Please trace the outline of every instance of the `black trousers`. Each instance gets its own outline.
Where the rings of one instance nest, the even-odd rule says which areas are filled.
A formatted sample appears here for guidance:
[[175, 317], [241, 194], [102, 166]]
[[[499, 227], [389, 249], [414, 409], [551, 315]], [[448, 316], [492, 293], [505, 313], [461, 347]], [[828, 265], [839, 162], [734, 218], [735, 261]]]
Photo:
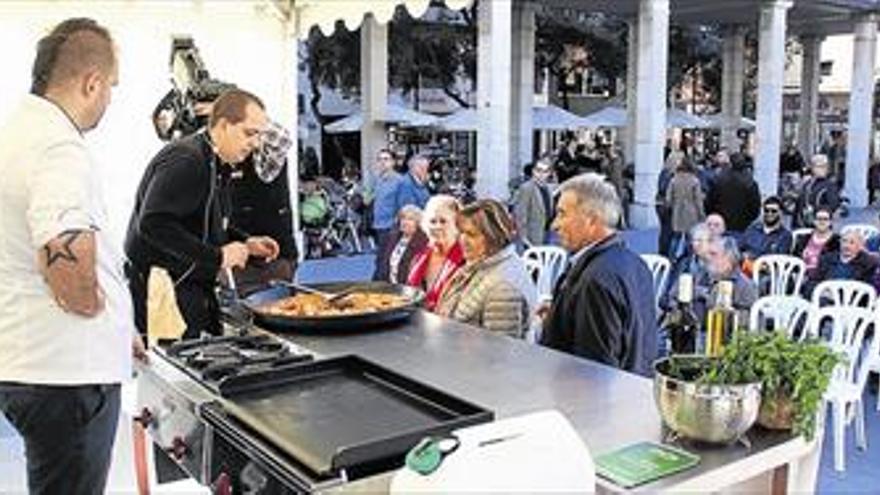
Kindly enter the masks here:
[[0, 383], [0, 409], [25, 441], [29, 494], [34, 495], [83, 495], [100, 494], [104, 492], [111, 460], [112, 448], [119, 420], [120, 400], [120, 385], [51, 386], [7, 383]]
[[129, 262], [124, 265], [130, 294], [132, 299], [135, 326], [141, 336], [147, 336], [147, 302], [149, 275], [149, 270], [141, 270], [133, 264]]

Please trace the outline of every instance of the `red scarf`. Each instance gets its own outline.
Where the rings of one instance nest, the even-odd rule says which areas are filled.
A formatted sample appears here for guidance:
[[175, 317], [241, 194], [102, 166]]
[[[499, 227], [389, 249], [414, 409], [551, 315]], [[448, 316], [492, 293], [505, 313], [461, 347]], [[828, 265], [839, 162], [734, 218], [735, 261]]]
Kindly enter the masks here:
[[415, 256], [406, 284], [426, 289], [425, 307], [430, 311], [434, 311], [440, 295], [455, 273], [464, 263], [463, 252], [460, 243], [457, 241], [449, 250], [439, 273], [429, 288], [424, 285], [433, 248], [430, 244]]

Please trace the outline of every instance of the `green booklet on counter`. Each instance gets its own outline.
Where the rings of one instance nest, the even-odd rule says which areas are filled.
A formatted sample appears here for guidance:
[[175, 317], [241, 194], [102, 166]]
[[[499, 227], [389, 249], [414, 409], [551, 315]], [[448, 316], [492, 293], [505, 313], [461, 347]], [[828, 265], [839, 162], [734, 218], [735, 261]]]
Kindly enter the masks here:
[[641, 442], [598, 456], [595, 460], [597, 474], [624, 488], [630, 488], [647, 483], [696, 466], [699, 462], [699, 456], [680, 449], [652, 442]]

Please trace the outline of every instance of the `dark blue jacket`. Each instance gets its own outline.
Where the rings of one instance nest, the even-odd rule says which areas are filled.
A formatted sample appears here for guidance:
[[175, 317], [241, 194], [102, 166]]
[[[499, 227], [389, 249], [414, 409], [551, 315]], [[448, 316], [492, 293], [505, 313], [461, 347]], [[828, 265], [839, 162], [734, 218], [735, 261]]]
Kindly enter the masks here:
[[634, 253], [627, 249], [619, 236], [613, 235], [590, 249], [561, 277], [555, 289], [550, 311], [544, 323], [541, 345], [573, 354], [621, 369], [647, 376], [652, 375], [652, 364], [657, 355], [657, 333], [652, 276], [644, 262]]
[[739, 240], [739, 247], [743, 254], [748, 256], [753, 259], [766, 254], [790, 254], [792, 245], [792, 234], [788, 229], [782, 226], [768, 234], [764, 231], [763, 221], [759, 220], [748, 227]]
[[397, 192], [397, 202], [398, 208], [411, 204], [415, 205], [423, 209], [428, 201], [430, 194], [426, 186], [420, 183], [414, 178], [412, 174], [408, 173], [403, 176]]

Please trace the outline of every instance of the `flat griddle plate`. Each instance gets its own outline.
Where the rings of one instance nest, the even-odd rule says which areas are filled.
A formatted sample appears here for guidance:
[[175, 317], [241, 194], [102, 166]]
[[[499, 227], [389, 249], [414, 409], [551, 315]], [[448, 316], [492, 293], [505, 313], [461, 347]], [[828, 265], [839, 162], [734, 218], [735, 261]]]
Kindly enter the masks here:
[[297, 366], [260, 375], [252, 375], [224, 382], [221, 386], [225, 409], [237, 419], [316, 473], [325, 476], [370, 462], [401, 456], [424, 436], [443, 434], [459, 428], [492, 420], [491, 412], [409, 379], [355, 356], [345, 356]]

